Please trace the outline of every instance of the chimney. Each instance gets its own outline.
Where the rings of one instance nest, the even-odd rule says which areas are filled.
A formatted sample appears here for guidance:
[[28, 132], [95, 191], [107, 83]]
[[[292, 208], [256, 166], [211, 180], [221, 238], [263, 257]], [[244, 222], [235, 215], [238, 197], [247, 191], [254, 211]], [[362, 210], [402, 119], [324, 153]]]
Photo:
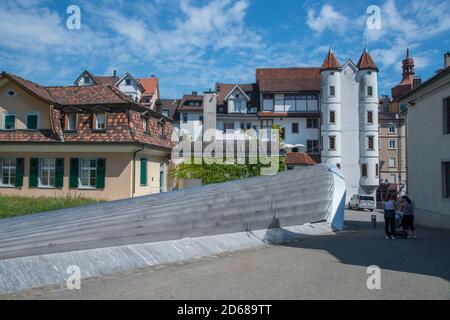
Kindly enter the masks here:
[[422, 80], [420, 76], [415, 76], [413, 80], [413, 89], [417, 88], [418, 87], [422, 84]]
[[157, 77], [153, 74], [149, 77], [151, 78], [155, 78]]
[[117, 71], [115, 70], [113, 70], [113, 77], [116, 78], [117, 76]]
[[203, 100], [203, 104], [204, 108], [203, 113], [204, 118], [203, 123], [203, 141], [207, 141], [210, 142], [215, 140], [216, 122], [217, 95], [215, 92], [209, 91], [204, 93]]
[[192, 96], [197, 96], [197, 91], [192, 91]]
[[444, 68], [446, 68], [450, 66], [450, 52], [448, 51], [447, 51], [444, 56]]

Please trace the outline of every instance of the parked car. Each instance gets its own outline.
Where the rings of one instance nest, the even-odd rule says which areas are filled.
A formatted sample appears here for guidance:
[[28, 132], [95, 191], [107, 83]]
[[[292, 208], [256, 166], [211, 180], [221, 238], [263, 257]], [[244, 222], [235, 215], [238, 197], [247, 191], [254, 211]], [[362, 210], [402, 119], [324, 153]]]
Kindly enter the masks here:
[[375, 200], [373, 196], [363, 195], [353, 195], [350, 200], [348, 206], [349, 209], [362, 210], [366, 210], [374, 211], [375, 207]]

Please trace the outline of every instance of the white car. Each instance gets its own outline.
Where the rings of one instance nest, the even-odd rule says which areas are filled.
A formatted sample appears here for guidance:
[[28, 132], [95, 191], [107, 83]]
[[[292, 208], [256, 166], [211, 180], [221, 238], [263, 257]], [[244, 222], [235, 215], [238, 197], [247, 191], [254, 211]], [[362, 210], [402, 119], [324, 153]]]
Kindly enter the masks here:
[[350, 200], [348, 206], [349, 209], [362, 210], [366, 210], [374, 211], [375, 207], [375, 200], [373, 196], [363, 195], [353, 195]]

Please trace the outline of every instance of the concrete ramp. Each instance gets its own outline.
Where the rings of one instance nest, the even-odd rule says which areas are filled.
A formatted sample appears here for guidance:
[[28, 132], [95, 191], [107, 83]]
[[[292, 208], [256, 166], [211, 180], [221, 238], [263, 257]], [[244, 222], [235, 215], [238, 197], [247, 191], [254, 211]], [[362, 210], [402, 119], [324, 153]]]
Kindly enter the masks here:
[[4, 220], [0, 220], [0, 260], [4, 259], [71, 251], [180, 239], [275, 228], [299, 225], [312, 222], [327, 220], [332, 213], [334, 184], [333, 173], [327, 166], [318, 165], [286, 172], [273, 176], [265, 176], [144, 197], [118, 201]]

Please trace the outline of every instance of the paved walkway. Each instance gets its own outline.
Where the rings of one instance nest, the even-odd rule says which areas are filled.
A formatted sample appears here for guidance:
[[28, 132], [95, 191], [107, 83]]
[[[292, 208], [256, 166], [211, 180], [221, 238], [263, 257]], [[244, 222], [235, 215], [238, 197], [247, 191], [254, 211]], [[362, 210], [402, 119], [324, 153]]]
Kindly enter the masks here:
[[[379, 226], [376, 230], [369, 231], [370, 212], [347, 212], [347, 223], [350, 229], [338, 235], [319, 237], [279, 246], [203, 259], [186, 264], [165, 266], [158, 269], [147, 269], [101, 278], [82, 281], [80, 290], [71, 291], [59, 288], [48, 288], [0, 298], [37, 299], [450, 299], [450, 231], [420, 228], [417, 232], [418, 240], [384, 240], [382, 216], [378, 215]], [[381, 290], [369, 290], [366, 285], [368, 276], [367, 267], [371, 265], [378, 265], [381, 269]]]

